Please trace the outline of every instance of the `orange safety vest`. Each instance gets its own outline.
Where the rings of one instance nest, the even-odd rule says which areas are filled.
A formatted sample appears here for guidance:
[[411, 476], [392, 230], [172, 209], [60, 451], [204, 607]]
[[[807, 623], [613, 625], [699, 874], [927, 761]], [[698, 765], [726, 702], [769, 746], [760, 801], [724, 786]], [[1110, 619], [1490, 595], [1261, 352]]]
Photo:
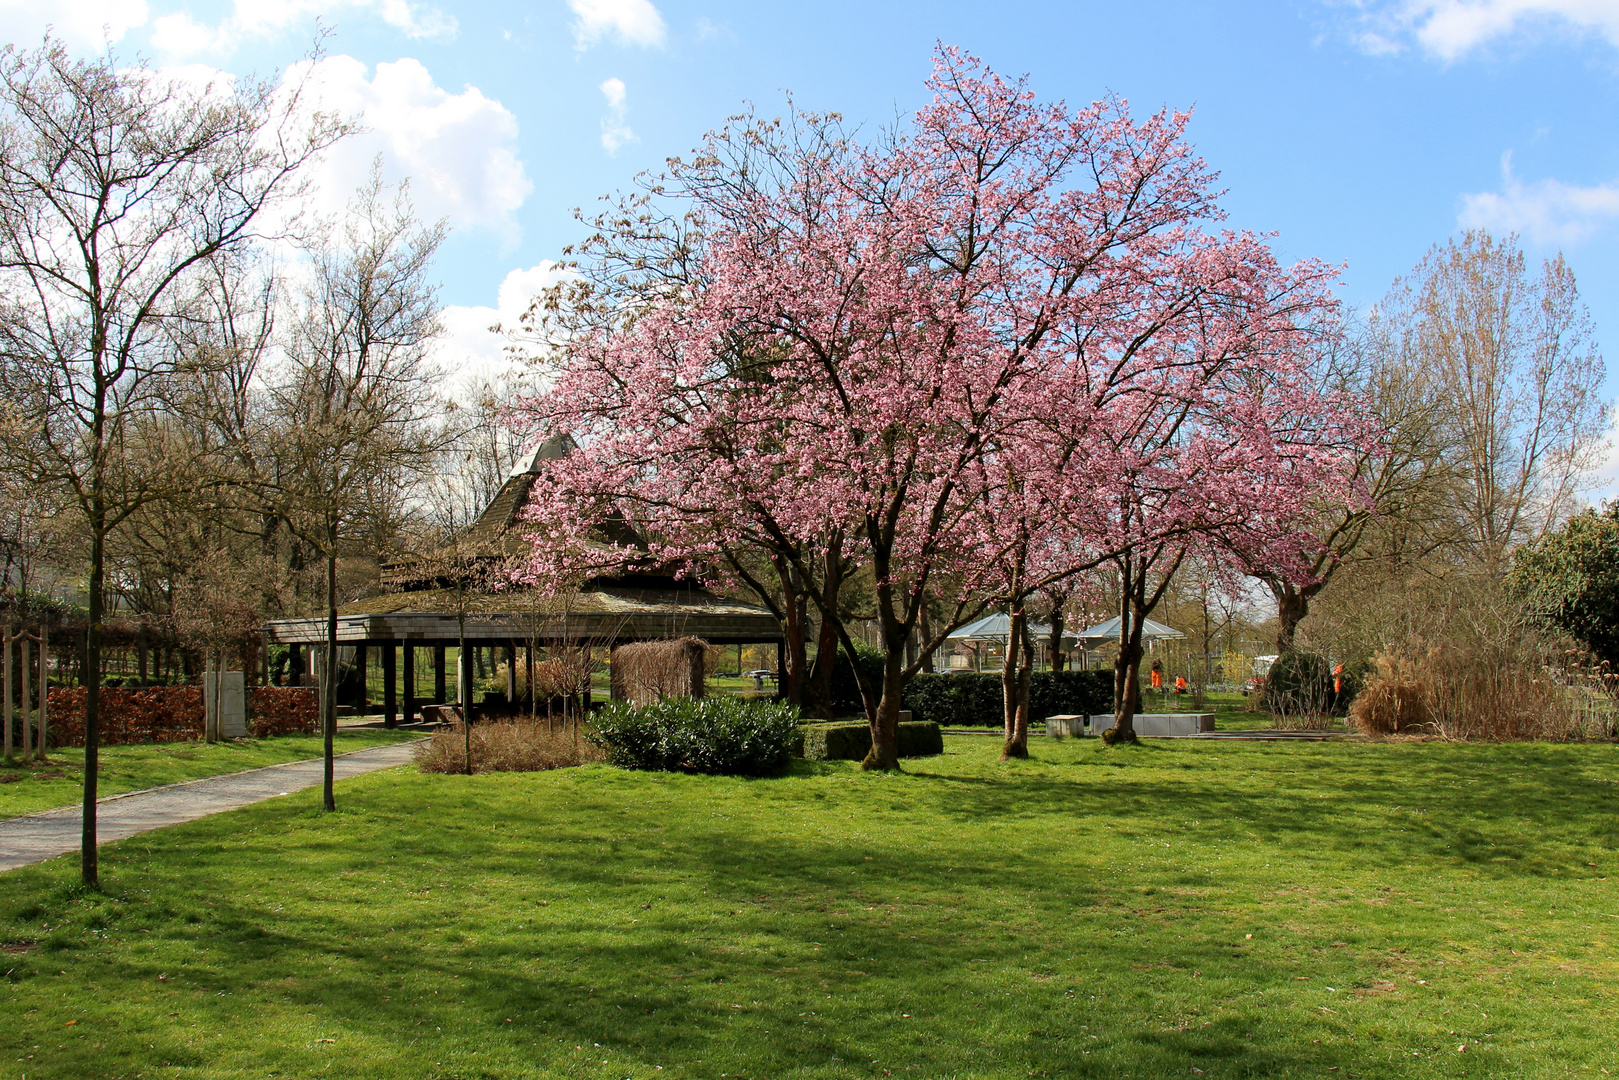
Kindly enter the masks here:
[[1182, 694], [1187, 688], [1187, 682], [1183, 676], [1178, 676], [1175, 681], [1175, 691]]
[[1162, 685], [1162, 674], [1158, 669], [1153, 669], [1150, 674], [1151, 685], [1153, 689], [1160, 689]]

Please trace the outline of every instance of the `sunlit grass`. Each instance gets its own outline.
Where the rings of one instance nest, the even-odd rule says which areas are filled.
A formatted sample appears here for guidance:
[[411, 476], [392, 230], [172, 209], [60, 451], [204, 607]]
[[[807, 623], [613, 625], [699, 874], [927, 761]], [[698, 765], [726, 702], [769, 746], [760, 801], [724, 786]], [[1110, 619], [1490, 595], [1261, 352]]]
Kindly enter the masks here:
[[1035, 760], [999, 765], [995, 740], [959, 736], [944, 757], [913, 761], [904, 775], [863, 774], [851, 763], [812, 763], [773, 781], [628, 773], [598, 767], [465, 778], [391, 770], [344, 783], [337, 815], [321, 816], [309, 791], [114, 845], [104, 855], [107, 895], [75, 894], [70, 859], [0, 876], [0, 939], [10, 939], [0, 1064], [41, 1077], [1010, 1077], [1597, 1076], [1619, 1069], [1611, 1031], [1616, 1012], [1614, 886], [1619, 749], [1612, 746], [1159, 743], [1107, 751], [1093, 741], [1035, 742]]

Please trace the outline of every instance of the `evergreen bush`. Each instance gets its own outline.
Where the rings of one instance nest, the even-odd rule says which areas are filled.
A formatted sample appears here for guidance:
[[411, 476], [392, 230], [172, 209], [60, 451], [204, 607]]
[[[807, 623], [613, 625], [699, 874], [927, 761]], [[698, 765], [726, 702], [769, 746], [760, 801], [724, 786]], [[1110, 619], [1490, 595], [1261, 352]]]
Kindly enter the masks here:
[[[870, 727], [865, 721], [805, 724], [801, 726], [794, 753], [809, 760], [862, 760], [871, 749]], [[937, 723], [911, 721], [897, 725], [898, 758], [911, 758], [943, 754], [942, 734]]]
[[627, 769], [753, 776], [773, 775], [786, 769], [800, 733], [798, 708], [783, 703], [728, 697], [669, 699], [639, 707], [616, 701], [591, 714], [591, 741], [604, 750], [611, 765]]
[[1326, 713], [1333, 698], [1331, 668], [1326, 659], [1318, 654], [1295, 650], [1282, 653], [1272, 664], [1266, 678], [1265, 703], [1268, 712], [1285, 716], [1317, 715]]

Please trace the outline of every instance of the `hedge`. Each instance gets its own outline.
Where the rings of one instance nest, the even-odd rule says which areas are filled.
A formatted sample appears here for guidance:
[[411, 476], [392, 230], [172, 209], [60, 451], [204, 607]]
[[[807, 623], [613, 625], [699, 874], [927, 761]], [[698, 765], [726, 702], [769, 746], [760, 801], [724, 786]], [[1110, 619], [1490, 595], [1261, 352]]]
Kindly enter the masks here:
[[[202, 690], [197, 686], [165, 686], [139, 689], [103, 687], [100, 692], [100, 741], [103, 746], [198, 740], [203, 737], [204, 712]], [[309, 688], [252, 687], [249, 691], [249, 731], [256, 737], [295, 733], [312, 734], [319, 726], [319, 714], [315, 692]], [[48, 699], [48, 721], [52, 746], [83, 745], [85, 688], [51, 688]]]
[[[864, 722], [831, 722], [801, 725], [799, 737], [794, 746], [794, 754], [809, 760], [863, 760], [869, 752], [872, 743], [869, 725]], [[898, 756], [905, 759], [943, 754], [942, 733], [937, 723], [912, 721], [898, 724]]]
[[[1001, 674], [997, 672], [917, 675], [907, 684], [901, 707], [911, 711], [916, 721], [936, 723], [941, 726], [1000, 727], [1004, 721], [1004, 699]], [[1031, 676], [1030, 701], [1031, 726], [1039, 726], [1047, 716], [1062, 714], [1088, 715], [1113, 712], [1113, 671], [1036, 671]]]

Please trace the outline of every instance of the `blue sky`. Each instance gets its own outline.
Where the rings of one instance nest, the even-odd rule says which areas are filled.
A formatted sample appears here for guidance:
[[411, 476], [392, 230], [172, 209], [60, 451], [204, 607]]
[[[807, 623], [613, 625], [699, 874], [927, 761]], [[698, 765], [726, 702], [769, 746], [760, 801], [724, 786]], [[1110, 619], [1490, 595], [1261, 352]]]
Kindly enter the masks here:
[[571, 0], [470, 4], [416, 0], [237, 0], [220, 4], [171, 0], [0, 0], [0, 27], [11, 42], [35, 43], [48, 21], [78, 52], [103, 47], [170, 67], [268, 75], [294, 70], [324, 23], [326, 57], [311, 75], [330, 105], [360, 114], [370, 130], [320, 170], [324, 204], [337, 207], [376, 153], [393, 176], [410, 175], [423, 214], [448, 217], [453, 232], [440, 262], [449, 327], [445, 360], [476, 365], [496, 354], [483, 325], [514, 313], [578, 229], [571, 212], [688, 149], [746, 100], [772, 113], [790, 88], [802, 105], [877, 124], [917, 107], [936, 39], [965, 47], [1007, 74], [1028, 73], [1040, 95], [1079, 102], [1118, 92], [1138, 111], [1194, 107], [1191, 137], [1222, 178], [1232, 225], [1272, 232], [1284, 258], [1313, 256], [1347, 264], [1343, 299], [1367, 306], [1430, 247], [1470, 223], [1520, 232], [1532, 256], [1566, 252], [1605, 343], [1619, 342], [1619, 0], [1276, 0], [1247, 3], [870, 3], [741, 4], [717, 0]]

